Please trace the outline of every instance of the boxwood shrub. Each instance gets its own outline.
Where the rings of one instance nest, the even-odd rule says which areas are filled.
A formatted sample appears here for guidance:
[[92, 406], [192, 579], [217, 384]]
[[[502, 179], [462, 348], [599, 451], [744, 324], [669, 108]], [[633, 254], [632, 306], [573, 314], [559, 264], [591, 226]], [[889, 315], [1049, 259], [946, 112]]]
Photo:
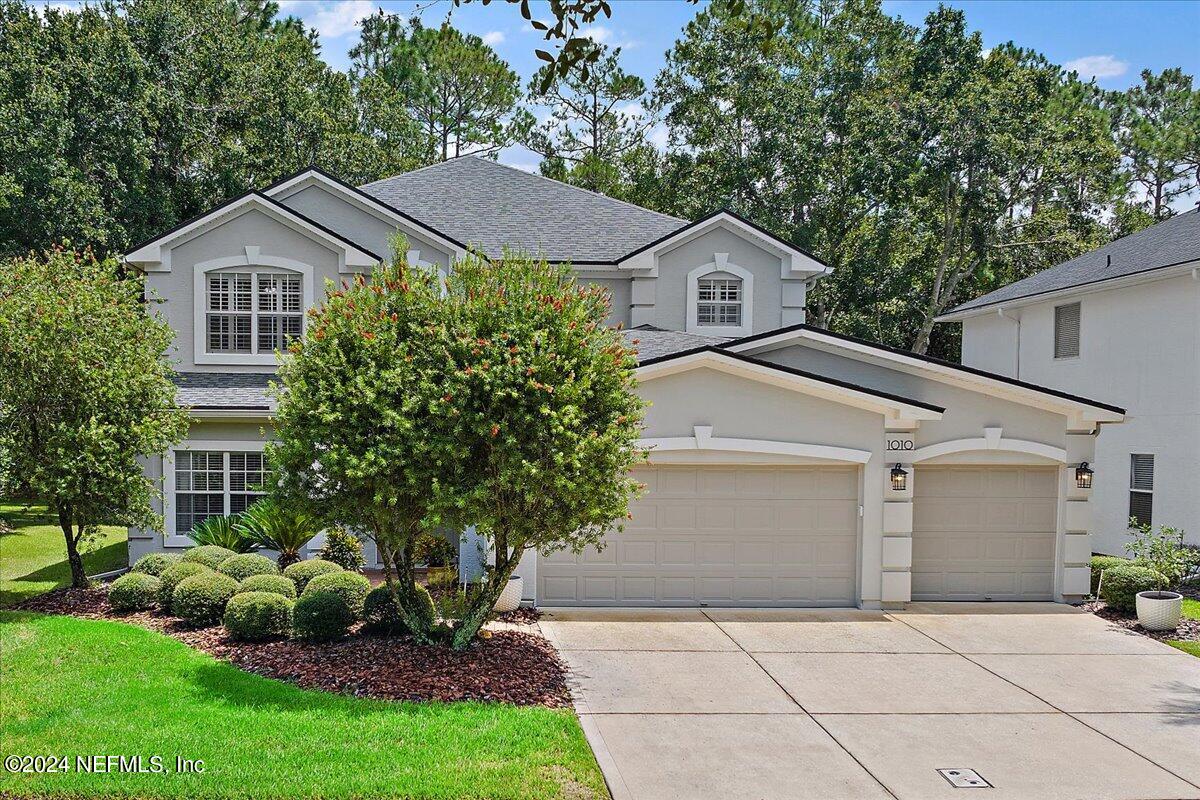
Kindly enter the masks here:
[[182, 555], [182, 561], [186, 563], [199, 563], [215, 570], [227, 559], [236, 555], [235, 551], [216, 545], [200, 545], [189, 549]]
[[239, 593], [250, 592], [271, 592], [293, 600], [297, 595], [294, 583], [288, 578], [278, 574], [261, 574], [259, 575], [251, 575], [240, 582]]
[[404, 622], [397, 606], [387, 585], [381, 585], [371, 590], [364, 599], [363, 618], [369, 631], [385, 635], [399, 635], [407, 632], [407, 627]]
[[141, 573], [158, 577], [168, 568], [181, 562], [181, 555], [172, 553], [151, 553], [143, 556], [134, 563], [129, 570], [134, 573]]
[[1109, 568], [1131, 564], [1131, 560], [1115, 556], [1098, 555], [1091, 558], [1091, 594], [1096, 595], [1100, 581], [1101, 573]]
[[283, 574], [294, 582], [298, 594], [302, 594], [310, 580], [318, 575], [342, 572], [342, 567], [335, 563], [321, 559], [309, 559], [292, 564], [284, 569]]
[[251, 553], [233, 555], [220, 564], [216, 571], [241, 581], [253, 575], [279, 575], [279, 570], [274, 561], [262, 555]]
[[238, 593], [228, 601], [223, 617], [223, 624], [233, 638], [241, 640], [258, 640], [289, 635], [292, 627], [293, 601], [277, 593], [256, 591]]
[[176, 586], [172, 595], [172, 610], [174, 614], [193, 626], [199, 627], [215, 624], [221, 621], [227, 603], [238, 591], [238, 582], [229, 576], [210, 571], [186, 578]]
[[1160, 576], [1153, 570], [1130, 563], [1107, 568], [1104, 572], [1104, 576], [1101, 588], [1101, 597], [1109, 607], [1119, 611], [1132, 612], [1136, 609], [1136, 593], [1156, 590]]
[[168, 612], [172, 611], [172, 604], [173, 592], [177, 585], [185, 579], [197, 575], [212, 572], [212, 569], [202, 564], [194, 562], [182, 562], [167, 568], [159, 577], [161, 582], [159, 593], [159, 605], [161, 610]]
[[342, 571], [334, 573], [328, 573], [316, 576], [309, 581], [302, 595], [321, 592], [332, 592], [341, 596], [356, 619], [362, 616], [365, 599], [371, 588], [370, 582], [365, 576], [355, 573]]
[[344, 636], [356, 617], [341, 595], [332, 591], [322, 591], [312, 592], [307, 591], [294, 603], [293, 628], [298, 637], [314, 641], [330, 641]]
[[144, 572], [130, 572], [114, 580], [109, 588], [108, 599], [112, 610], [118, 612], [129, 612], [150, 609], [156, 604], [162, 582], [158, 577]]

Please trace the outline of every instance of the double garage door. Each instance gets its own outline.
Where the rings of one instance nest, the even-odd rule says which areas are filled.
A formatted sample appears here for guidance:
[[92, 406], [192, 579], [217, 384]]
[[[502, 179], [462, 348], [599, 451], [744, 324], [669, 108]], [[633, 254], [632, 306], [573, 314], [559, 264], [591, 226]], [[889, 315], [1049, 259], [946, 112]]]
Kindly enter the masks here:
[[581, 553], [562, 552], [538, 559], [537, 575], [540, 605], [848, 606], [856, 603], [859, 469], [852, 467], [742, 467], [653, 466], [637, 470], [636, 477], [647, 485], [645, 494], [631, 505], [632, 519], [600, 549], [588, 548]]

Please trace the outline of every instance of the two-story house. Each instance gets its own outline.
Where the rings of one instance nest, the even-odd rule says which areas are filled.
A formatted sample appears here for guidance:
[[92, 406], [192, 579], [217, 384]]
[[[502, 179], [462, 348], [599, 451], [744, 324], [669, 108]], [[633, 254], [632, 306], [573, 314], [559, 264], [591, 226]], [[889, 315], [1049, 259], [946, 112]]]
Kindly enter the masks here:
[[940, 322], [962, 322], [962, 363], [1025, 381], [1048, 384], [1074, 392], [1103, 397], [1129, 409], [1126, 423], [1100, 437], [1095, 448], [1093, 536], [1096, 551], [1124, 556], [1130, 517], [1152, 524], [1184, 528], [1189, 542], [1200, 544], [1200, 492], [1195, 481], [1200, 472], [1200, 212], [1192, 210], [961, 305], [939, 318]]
[[[1080, 597], [1088, 592], [1092, 493], [1080, 463], [1094, 461], [1095, 436], [1103, 425], [1122, 421], [1123, 409], [1105, 403], [805, 326], [805, 294], [830, 268], [802, 250], [732, 213], [720, 211], [691, 223], [471, 156], [355, 188], [314, 168], [232, 200], [131, 250], [125, 260], [144, 272], [147, 292], [177, 332], [178, 397], [194, 418], [187, 440], [146, 464], [149, 474], [163, 482], [165, 531], [130, 530], [130, 554], [189, 546], [188, 531], [207, 515], [236, 513], [253, 501], [269, 467], [261, 458], [273, 414], [266, 388], [285, 340], [304, 333], [305, 309], [320, 300], [326, 285], [372, 269], [387, 253], [394, 233], [407, 237], [408, 260], [449, 272], [469, 248], [499, 260], [506, 246], [572, 265], [578, 280], [606, 286], [611, 298], [610, 323], [623, 325], [639, 350], [638, 390], [650, 403], [642, 443], [650, 452], [649, 464], [637, 470], [648, 491], [634, 503], [632, 521], [602, 549], [527, 556], [521, 566], [529, 601], [551, 605], [897, 606], [913, 599], [1048, 600]], [[464, 559], [475, 549], [464, 534]]]

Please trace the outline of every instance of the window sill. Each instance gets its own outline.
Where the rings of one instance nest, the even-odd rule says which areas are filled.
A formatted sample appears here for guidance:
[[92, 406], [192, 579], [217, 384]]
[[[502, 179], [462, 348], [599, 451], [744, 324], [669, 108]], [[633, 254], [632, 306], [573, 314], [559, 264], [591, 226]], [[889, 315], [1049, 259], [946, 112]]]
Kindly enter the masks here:
[[686, 332], [692, 334], [702, 335], [716, 337], [742, 337], [750, 335], [751, 329], [749, 325], [735, 326], [713, 326], [693, 325], [687, 327]]
[[194, 355], [194, 363], [199, 364], [228, 365], [261, 365], [278, 366], [278, 361], [274, 353], [266, 354], [236, 353], [219, 353], [197, 352]]

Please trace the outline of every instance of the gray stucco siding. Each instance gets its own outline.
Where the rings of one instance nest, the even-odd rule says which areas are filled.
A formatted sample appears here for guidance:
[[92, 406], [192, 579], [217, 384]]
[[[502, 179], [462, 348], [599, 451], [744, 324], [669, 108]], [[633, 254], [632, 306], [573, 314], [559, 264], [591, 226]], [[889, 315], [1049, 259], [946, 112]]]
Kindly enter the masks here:
[[630, 277], [590, 277], [586, 271], [576, 271], [577, 279], [580, 284], [593, 284], [603, 287], [608, 291], [610, 299], [610, 313], [605, 323], [614, 326], [620, 323], [627, 328], [630, 324], [631, 282]]

